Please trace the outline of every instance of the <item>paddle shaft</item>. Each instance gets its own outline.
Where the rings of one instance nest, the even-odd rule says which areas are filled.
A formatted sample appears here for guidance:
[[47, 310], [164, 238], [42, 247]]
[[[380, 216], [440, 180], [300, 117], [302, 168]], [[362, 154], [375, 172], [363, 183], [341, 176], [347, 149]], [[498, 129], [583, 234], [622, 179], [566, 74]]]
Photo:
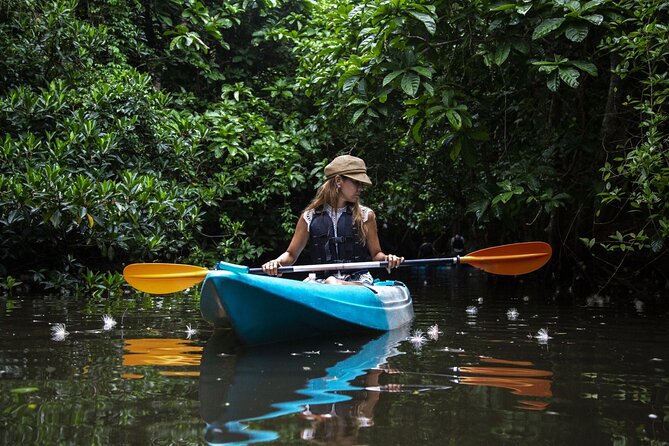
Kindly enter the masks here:
[[[371, 261], [367, 262], [355, 262], [309, 265], [286, 266], [277, 268], [279, 273], [296, 273], [322, 271], [342, 271], [361, 270], [383, 268], [387, 268], [389, 262], [385, 261]], [[452, 258], [442, 258], [426, 259], [406, 260], [398, 266], [402, 267], [422, 265], [449, 264], [458, 263], [457, 257]], [[254, 274], [263, 274], [263, 268], [250, 268], [248, 272]]]
[[[444, 258], [433, 258], [406, 260], [399, 265], [399, 267], [405, 267], [429, 265], [445, 265], [463, 263], [467, 264], [472, 262], [483, 263], [488, 263], [504, 261], [525, 260], [544, 256], [546, 254], [540, 253], [539, 254], [531, 253], [529, 254], [499, 256], [460, 256]], [[389, 261], [370, 261], [368, 262], [354, 262], [325, 264], [307, 265], [287, 266], [278, 268], [278, 273], [295, 273], [321, 271], [356, 271], [369, 269], [388, 268]], [[254, 274], [263, 274], [263, 268], [249, 268], [248, 272]]]

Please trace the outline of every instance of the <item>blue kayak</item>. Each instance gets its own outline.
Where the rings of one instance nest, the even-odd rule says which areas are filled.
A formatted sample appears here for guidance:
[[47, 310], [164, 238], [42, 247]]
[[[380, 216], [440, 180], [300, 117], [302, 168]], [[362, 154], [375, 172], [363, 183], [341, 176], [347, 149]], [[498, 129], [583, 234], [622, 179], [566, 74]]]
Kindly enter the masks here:
[[200, 307], [204, 319], [219, 327], [231, 327], [243, 343], [253, 345], [317, 336], [365, 331], [388, 331], [409, 323], [414, 317], [412, 301], [408, 288], [399, 281], [378, 281], [372, 286], [358, 286], [328, 285], [276, 277], [221, 270], [208, 273], [202, 286]]

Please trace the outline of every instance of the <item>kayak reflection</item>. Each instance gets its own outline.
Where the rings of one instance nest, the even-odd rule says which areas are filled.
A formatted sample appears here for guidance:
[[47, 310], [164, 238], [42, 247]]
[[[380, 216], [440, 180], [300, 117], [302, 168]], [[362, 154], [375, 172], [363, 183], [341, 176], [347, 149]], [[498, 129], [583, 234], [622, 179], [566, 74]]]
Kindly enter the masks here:
[[249, 429], [248, 423], [298, 413], [311, 423], [311, 427], [298, 434], [305, 440], [323, 434], [319, 429], [320, 422], [335, 417], [338, 403], [351, 402], [353, 395], [366, 394], [364, 401], [355, 401], [355, 423], [360, 427], [371, 425], [373, 405], [379, 397], [376, 391], [361, 392], [366, 388], [379, 387], [378, 378], [388, 358], [400, 354], [397, 345], [408, 337], [409, 325], [378, 335], [305, 340], [297, 343], [241, 348], [230, 332], [216, 331], [203, 351], [200, 373], [200, 406], [201, 416], [207, 424], [205, 438], [210, 444], [250, 444], [279, 439], [278, 432]]

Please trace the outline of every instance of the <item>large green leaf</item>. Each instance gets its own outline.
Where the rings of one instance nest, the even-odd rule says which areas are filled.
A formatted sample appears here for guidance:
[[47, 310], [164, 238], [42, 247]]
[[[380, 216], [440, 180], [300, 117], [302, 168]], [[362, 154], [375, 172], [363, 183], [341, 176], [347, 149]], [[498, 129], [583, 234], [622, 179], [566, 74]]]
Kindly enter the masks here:
[[535, 63], [534, 65], [539, 67], [538, 70], [540, 72], [550, 73], [557, 69], [558, 67], [559, 66], [554, 63], [549, 63], [543, 64]]
[[576, 23], [569, 26], [565, 31], [565, 37], [574, 42], [581, 42], [587, 37], [588, 33], [588, 26], [584, 23]]
[[352, 76], [347, 79], [343, 82], [342, 89], [343, 92], [350, 92], [359, 80], [361, 78], [358, 76]]
[[362, 73], [362, 72], [359, 67], [355, 66], [348, 68], [342, 75], [339, 79], [338, 84], [338, 88], [343, 88], [345, 82], [352, 77], [356, 76], [359, 77]]
[[420, 74], [420, 75], [429, 79], [432, 79], [432, 74], [433, 76], [434, 70], [433, 69], [429, 67], [419, 66], [412, 66], [410, 69]]
[[476, 214], [475, 215], [478, 221], [481, 219], [488, 209], [490, 205], [490, 199], [483, 199], [472, 203], [467, 207], [467, 212]]
[[581, 12], [586, 11], [602, 4], [607, 0], [592, 0], [585, 3], [581, 8]]
[[501, 66], [505, 62], [508, 57], [510, 52], [511, 46], [507, 41], [498, 46], [493, 56], [493, 61], [496, 65]]
[[582, 18], [586, 20], [595, 25], [600, 25], [603, 21], [604, 17], [600, 14], [594, 14], [592, 15], [582, 16]]
[[516, 6], [514, 3], [505, 3], [501, 4], [496, 4], [490, 7], [490, 11], [496, 12], [498, 11], [502, 11], [512, 9]]
[[424, 89], [430, 96], [434, 96], [434, 89], [433, 85], [429, 82], [424, 80], [422, 84]]
[[564, 6], [572, 12], [577, 12], [581, 9], [581, 5], [580, 1], [576, 0], [569, 0], [571, 1], [561, 2]]
[[363, 108], [360, 108], [355, 111], [353, 116], [351, 120], [351, 123], [355, 124], [362, 114], [366, 111], [366, 107], [361, 107]]
[[451, 109], [446, 111], [446, 115], [448, 120], [450, 124], [455, 131], [460, 130], [460, 129], [462, 125], [462, 118], [460, 114], [456, 111]]
[[11, 389], [10, 388], [10, 393], [20, 394], [31, 393], [39, 391], [39, 387], [30, 387], [26, 386], [28, 387], [19, 387]]
[[541, 38], [547, 35], [551, 32], [559, 28], [565, 20], [565, 18], [552, 18], [544, 20], [535, 28], [531, 39], [535, 40]]
[[572, 66], [573, 65], [582, 71], [583, 71], [592, 76], [596, 76], [598, 75], [598, 71], [596, 66], [592, 63], [587, 61], [575, 60], [577, 61], [571, 61]]
[[420, 76], [412, 71], [408, 71], [404, 73], [401, 82], [401, 87], [404, 92], [410, 96], [415, 96], [418, 90], [420, 83]]
[[417, 19], [422, 22], [425, 27], [430, 34], [434, 34], [436, 31], [436, 23], [433, 17], [427, 14], [421, 12], [410, 10], [409, 13]]
[[391, 82], [398, 76], [404, 72], [404, 70], [395, 70], [385, 76], [382, 83], [382, 86], [385, 86]]
[[547, 87], [548, 87], [550, 91], [555, 92], [558, 90], [559, 84], [559, 80], [558, 71], [554, 72], [548, 76], [547, 81]]
[[461, 151], [462, 147], [462, 143], [460, 138], [457, 138], [454, 143], [452, 147], [449, 155], [450, 155], [451, 160], [455, 161], [458, 157]]
[[528, 4], [516, 6], [516, 10], [519, 14], [524, 15], [526, 15], [532, 7], [532, 5], [533, 4], [529, 3]]
[[573, 88], [576, 88], [579, 84], [578, 79], [580, 75], [579, 71], [574, 68], [568, 67], [560, 67], [559, 72], [559, 77], [568, 85]]
[[424, 120], [420, 119], [412, 126], [411, 131], [412, 136], [417, 143], [422, 143], [421, 130]]

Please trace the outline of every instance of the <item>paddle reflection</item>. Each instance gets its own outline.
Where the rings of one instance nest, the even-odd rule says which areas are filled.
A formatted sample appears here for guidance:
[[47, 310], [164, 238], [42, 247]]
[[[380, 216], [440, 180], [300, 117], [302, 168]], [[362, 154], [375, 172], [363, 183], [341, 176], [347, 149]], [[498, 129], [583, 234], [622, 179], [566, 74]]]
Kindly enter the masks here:
[[[123, 367], [157, 366], [161, 368], [160, 374], [171, 376], [198, 376], [199, 372], [191, 370], [200, 363], [202, 347], [197, 346], [191, 341], [182, 339], [166, 338], [139, 338], [124, 340]], [[128, 372], [121, 376], [127, 379], [135, 379], [144, 378], [142, 374]]]
[[[513, 394], [524, 397], [550, 398], [552, 396], [551, 383], [552, 372], [538, 369], [530, 368], [533, 364], [525, 361], [513, 361], [491, 358], [481, 358], [481, 362], [504, 365], [491, 367], [477, 366], [458, 367], [459, 376], [458, 383], [468, 385], [503, 388], [511, 390]], [[527, 400], [519, 400], [519, 408], [529, 410], [545, 410], [549, 403], [545, 401]]]
[[381, 335], [323, 340], [307, 340], [295, 343], [240, 349], [233, 338], [224, 332], [215, 332], [205, 348], [200, 369], [200, 404], [201, 416], [207, 424], [205, 440], [216, 444], [242, 443], [246, 444], [277, 440], [279, 432], [250, 429], [249, 423], [298, 413], [309, 426], [294, 434], [305, 440], [320, 440], [342, 444], [346, 442], [345, 437], [356, 437], [357, 429], [373, 425], [373, 409], [380, 393], [374, 389], [379, 387], [378, 376], [385, 372], [381, 369], [389, 357], [399, 354], [396, 346], [408, 336], [408, 326]]

